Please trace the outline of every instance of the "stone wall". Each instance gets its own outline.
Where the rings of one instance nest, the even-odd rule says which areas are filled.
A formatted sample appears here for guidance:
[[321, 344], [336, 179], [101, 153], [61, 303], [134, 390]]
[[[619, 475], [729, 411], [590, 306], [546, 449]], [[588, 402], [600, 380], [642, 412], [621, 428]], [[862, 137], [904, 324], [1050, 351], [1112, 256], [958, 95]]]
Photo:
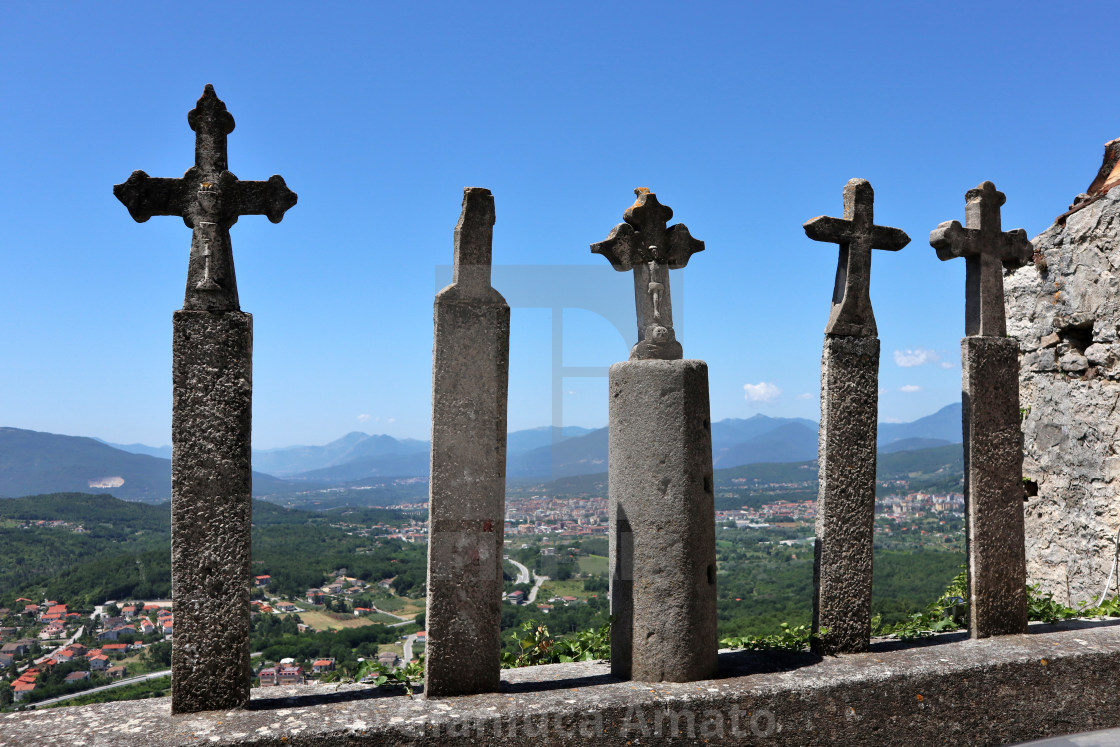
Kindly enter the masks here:
[[1116, 672], [1120, 664], [1120, 626], [1114, 622], [1070, 621], [1054, 626], [1034, 624], [1029, 633], [968, 641], [963, 633], [942, 634], [918, 643], [873, 642], [870, 652], [821, 658], [808, 653], [722, 652], [719, 678], [691, 683], [636, 683], [612, 678], [607, 663], [585, 662], [502, 670], [501, 692], [439, 699], [411, 698], [364, 685], [324, 684], [256, 689], [248, 709], [172, 715], [167, 698], [0, 714], [0, 745], [75, 744], [120, 747], [184, 747], [190, 745], [314, 747], [367, 745], [497, 747], [579, 747], [631, 745], [761, 745], [765, 747], [936, 745], [1004, 745], [1032, 739], [1120, 726], [1120, 698], [1116, 697]]
[[[1036, 261], [1004, 278], [1008, 305], [1008, 332], [1020, 342], [1020, 398], [1024, 432], [1024, 475], [1026, 490], [1026, 552], [1029, 579], [1066, 604], [1098, 599], [1104, 587], [1116, 551], [1115, 540], [1120, 521], [1120, 460], [1116, 448], [1120, 419], [1120, 202], [1120, 188], [1104, 192], [1098, 178], [1088, 194], [1079, 196], [1073, 210], [1033, 240]], [[1117, 147], [1106, 148], [1106, 162], [1100, 173], [1114, 173]]]

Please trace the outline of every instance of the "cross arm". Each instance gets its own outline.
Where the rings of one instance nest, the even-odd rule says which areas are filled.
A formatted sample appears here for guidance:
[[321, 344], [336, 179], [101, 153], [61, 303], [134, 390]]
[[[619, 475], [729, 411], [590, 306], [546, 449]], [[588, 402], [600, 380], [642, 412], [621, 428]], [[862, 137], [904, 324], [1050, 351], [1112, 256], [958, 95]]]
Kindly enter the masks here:
[[136, 222], [145, 222], [154, 216], [184, 216], [187, 202], [184, 196], [187, 180], [180, 178], [153, 178], [141, 170], [137, 170], [123, 183], [115, 185], [113, 189], [114, 195], [124, 204]]
[[643, 264], [646, 260], [644, 255], [643, 248], [639, 246], [637, 231], [629, 224], [624, 222], [615, 226], [605, 240], [591, 244], [591, 251], [605, 257], [617, 271], [630, 271], [634, 266]]
[[233, 191], [233, 204], [226, 207], [236, 215], [265, 215], [272, 223], [279, 223], [287, 210], [296, 204], [298, 195], [290, 190], [281, 176], [275, 174], [266, 181], [235, 181]]
[[666, 231], [667, 257], [669, 269], [679, 269], [686, 266], [692, 254], [705, 250], [705, 245], [703, 241], [693, 238], [685, 224], [679, 223], [669, 227]]
[[1024, 265], [1032, 259], [1034, 249], [1024, 229], [1018, 228], [1004, 233], [1000, 255], [1005, 266], [1012, 267], [1019, 267]]
[[826, 216], [818, 216], [804, 223], [803, 228], [808, 238], [817, 241], [832, 243], [845, 243], [850, 240], [852, 233], [852, 221]]
[[975, 253], [973, 246], [973, 229], [967, 229], [958, 221], [954, 220], [940, 223], [930, 234], [929, 240], [932, 247], [936, 249], [937, 257], [943, 261], [959, 257], [969, 256]]
[[897, 251], [909, 244], [910, 238], [906, 232], [898, 228], [882, 226], [875, 226], [872, 231], [871, 238], [871, 246], [875, 249], [891, 251]]

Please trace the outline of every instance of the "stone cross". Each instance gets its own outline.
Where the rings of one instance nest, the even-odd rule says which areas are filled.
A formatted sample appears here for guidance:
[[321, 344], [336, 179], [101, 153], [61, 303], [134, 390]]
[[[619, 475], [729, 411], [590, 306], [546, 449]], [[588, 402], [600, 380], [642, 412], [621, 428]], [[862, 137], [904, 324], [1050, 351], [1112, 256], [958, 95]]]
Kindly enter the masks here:
[[1002, 233], [999, 214], [1006, 197], [989, 181], [966, 193], [966, 228], [956, 221], [941, 223], [930, 235], [930, 242], [942, 261], [960, 256], [966, 257], [966, 335], [962, 340], [962, 391], [970, 630], [973, 638], [1027, 632], [1024, 512], [1022, 476], [1022, 437], [1019, 408], [1019, 348], [1017, 340], [1006, 336], [1002, 274], [1004, 262], [1026, 262], [1034, 253], [1023, 229]]
[[844, 215], [842, 219], [824, 216], [815, 217], [802, 225], [809, 239], [840, 244], [840, 250], [831, 311], [825, 332], [830, 335], [875, 337], [877, 331], [869, 294], [872, 249], [898, 251], [910, 242], [908, 235], [900, 229], [874, 225], [873, 214], [874, 193], [869, 181], [861, 179], [851, 179], [843, 190]]
[[1003, 289], [1003, 263], [1023, 264], [1032, 258], [1033, 249], [1023, 228], [1002, 233], [1000, 209], [1007, 199], [990, 181], [986, 181], [966, 193], [966, 228], [957, 221], [942, 222], [930, 235], [930, 243], [937, 251], [938, 259], [945, 260], [960, 257], [966, 258], [966, 336], [1006, 337], [1005, 303]]
[[136, 222], [145, 222], [153, 216], [180, 216], [193, 233], [184, 304], [183, 308], [214, 311], [237, 310], [239, 305], [229, 229], [241, 215], [265, 215], [274, 223], [280, 222], [285, 212], [297, 203], [297, 195], [288, 189], [282, 177], [274, 175], [266, 181], [241, 181], [228, 170], [227, 135], [234, 130], [234, 119], [208, 83], [196, 106], [188, 115], [188, 125], [196, 132], [195, 163], [181, 178], [153, 178], [141, 170], [134, 171], [126, 182], [114, 186], [114, 195], [126, 206]]
[[488, 189], [469, 188], [464, 191], [461, 216], [456, 227], [453, 283], [437, 294], [434, 306], [431, 466], [427, 598], [428, 645], [425, 662], [425, 695], [435, 697], [497, 691], [500, 679], [503, 533], [505, 514], [506, 436], [510, 309], [503, 296], [490, 286], [492, 238], [495, 219], [494, 198]]
[[176, 617], [172, 653], [172, 713], [186, 713], [244, 707], [249, 702], [250, 665], [251, 493], [252, 316], [239, 310], [229, 229], [242, 214], [263, 214], [276, 223], [297, 200], [278, 175], [264, 182], [241, 182], [227, 170], [226, 139], [235, 122], [209, 84], [187, 119], [196, 136], [195, 165], [180, 179], [150, 177], [138, 170], [113, 190], [136, 221], [144, 222], [154, 215], [179, 215], [193, 232], [184, 307], [173, 316], [172, 513], [172, 591]]
[[685, 268], [691, 255], [704, 249], [704, 242], [694, 239], [684, 224], [666, 225], [673, 215], [672, 209], [659, 203], [655, 194], [644, 188], [639, 188], [634, 190], [638, 200], [624, 212], [624, 222], [617, 225], [605, 240], [591, 245], [591, 251], [607, 258], [617, 271], [634, 271], [635, 295], [638, 326], [638, 342], [631, 351], [630, 359], [683, 359], [683, 348], [674, 335], [668, 270]]
[[870, 643], [873, 564], [879, 342], [869, 294], [871, 249], [899, 250], [910, 241], [906, 233], [898, 229], [873, 225], [873, 189], [867, 180], [851, 179], [844, 188], [844, 218], [816, 217], [803, 225], [808, 238], [841, 244], [830, 316], [822, 353], [821, 386], [821, 419], [819, 433], [819, 494], [815, 536], [813, 630], [818, 635], [812, 647], [820, 654], [848, 653], [868, 650]]
[[718, 664], [713, 470], [707, 363], [701, 360], [684, 360], [681, 345], [674, 337], [669, 289], [669, 270], [685, 266], [691, 254], [704, 249], [703, 243], [692, 238], [683, 224], [665, 227], [673, 212], [646, 189], [638, 189], [635, 203], [605, 241], [591, 245], [591, 251], [606, 256], [617, 271], [633, 269], [640, 339], [627, 360], [609, 367], [609, 460], [608, 471], [610, 523], [611, 673], [618, 678], [652, 682], [701, 680], [715, 675]]

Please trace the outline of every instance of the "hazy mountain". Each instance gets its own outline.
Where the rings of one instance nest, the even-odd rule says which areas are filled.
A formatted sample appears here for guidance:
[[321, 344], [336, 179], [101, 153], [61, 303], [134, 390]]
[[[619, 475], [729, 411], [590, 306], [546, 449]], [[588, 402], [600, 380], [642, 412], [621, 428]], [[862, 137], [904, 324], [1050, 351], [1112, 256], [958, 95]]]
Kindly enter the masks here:
[[[4, 428], [0, 430], [0, 496], [12, 497], [37, 493], [102, 490], [127, 499], [157, 502], [170, 497], [170, 461], [140, 452], [163, 453], [165, 449], [133, 444], [117, 448], [98, 440]], [[369, 479], [420, 477], [429, 475], [429, 442], [353, 432], [323, 446], [297, 446], [253, 451], [254, 495], [270, 495], [308, 488], [308, 483], [353, 484]], [[545, 427], [510, 432], [507, 442], [507, 477], [512, 480], [543, 480], [600, 473], [607, 470], [608, 430], [572, 427]], [[801, 418], [780, 418], [758, 415], [744, 419], [726, 419], [712, 424], [714, 467], [722, 470], [748, 464], [803, 462], [817, 458], [817, 422]], [[883, 455], [955, 443], [961, 441], [961, 405], [956, 403], [910, 423], [879, 423], [878, 448]]]
[[906, 451], [911, 451], [948, 445], [952, 442], [946, 440], [934, 438], [923, 438], [913, 437], [911, 438], [906, 438], [891, 442], [879, 448], [879, 453], [892, 453]]
[[[122, 499], [155, 503], [169, 500], [171, 496], [171, 469], [169, 460], [120, 450], [93, 438], [68, 436], [4, 427], [0, 427], [0, 496], [11, 497], [50, 493], [91, 492], [110, 494]], [[253, 495], [290, 492], [293, 488], [289, 483], [261, 473], [253, 473]]]
[[172, 455], [172, 447], [168, 445], [158, 447], [154, 447], [139, 443], [129, 444], [117, 444], [105, 441], [95, 437], [95, 440], [122, 451], [135, 454], [141, 454], [170, 460]]
[[[394, 460], [423, 455], [422, 462], [427, 460], [428, 442], [409, 439], [399, 440], [386, 435], [371, 435], [359, 432], [352, 432], [323, 446], [295, 446], [253, 451], [253, 468], [279, 477], [301, 475], [301, 479], [309, 479], [307, 473], [355, 463], [367, 463], [375, 465], [386, 459], [390, 464]], [[356, 478], [338, 478], [343, 479], [356, 479], [367, 475], [357, 475]]]
[[946, 406], [930, 415], [908, 423], [879, 423], [877, 443], [880, 449], [889, 444], [909, 438], [937, 439], [950, 444], [963, 442], [962, 421], [962, 405], [958, 402]]
[[543, 426], [541, 427], [511, 432], [507, 435], [507, 455], [519, 455], [543, 447], [548, 447], [566, 440], [591, 433], [593, 429], [574, 426], [557, 427], [553, 426]]
[[728, 468], [751, 463], [780, 462], [793, 462], [817, 459], [818, 439], [817, 424], [811, 421], [788, 420], [771, 418], [774, 423], [772, 428], [748, 440], [718, 449], [713, 445], [713, 464], [716, 469]]

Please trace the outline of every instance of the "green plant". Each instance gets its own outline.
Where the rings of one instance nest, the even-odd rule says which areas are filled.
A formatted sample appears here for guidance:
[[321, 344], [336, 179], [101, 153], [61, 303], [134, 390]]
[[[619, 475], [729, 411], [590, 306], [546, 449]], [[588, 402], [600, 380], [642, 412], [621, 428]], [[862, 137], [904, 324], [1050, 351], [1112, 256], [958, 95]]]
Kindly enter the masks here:
[[388, 667], [375, 661], [367, 660], [360, 666], [356, 676], [359, 682], [364, 682], [379, 687], [402, 689], [412, 699], [416, 688], [424, 679], [424, 656], [420, 655], [416, 661], [408, 662], [399, 667]]
[[610, 622], [593, 630], [577, 632], [568, 636], [553, 638], [546, 625], [527, 620], [521, 626], [520, 631], [512, 634], [520, 649], [517, 653], [505, 652], [502, 656], [502, 667], [513, 668], [541, 664], [610, 659]]
[[1039, 590], [1039, 585], [1027, 585], [1028, 619], [1032, 621], [1039, 621], [1050, 624], [1084, 614], [1085, 610], [1079, 611], [1056, 602], [1051, 593], [1041, 594]]
[[787, 622], [780, 623], [781, 632], [775, 635], [763, 636], [746, 636], [726, 638], [721, 641], [725, 647], [748, 650], [763, 650], [796, 652], [807, 650], [811, 644], [818, 636], [812, 633], [809, 626], [803, 625], [792, 627]]
[[891, 625], [883, 625], [880, 616], [876, 615], [872, 621], [872, 636], [891, 636], [905, 641], [928, 637], [935, 633], [956, 630], [964, 627], [964, 620], [967, 613], [967, 571], [963, 566], [938, 599], [928, 605], [924, 611], [912, 615], [907, 620]]

